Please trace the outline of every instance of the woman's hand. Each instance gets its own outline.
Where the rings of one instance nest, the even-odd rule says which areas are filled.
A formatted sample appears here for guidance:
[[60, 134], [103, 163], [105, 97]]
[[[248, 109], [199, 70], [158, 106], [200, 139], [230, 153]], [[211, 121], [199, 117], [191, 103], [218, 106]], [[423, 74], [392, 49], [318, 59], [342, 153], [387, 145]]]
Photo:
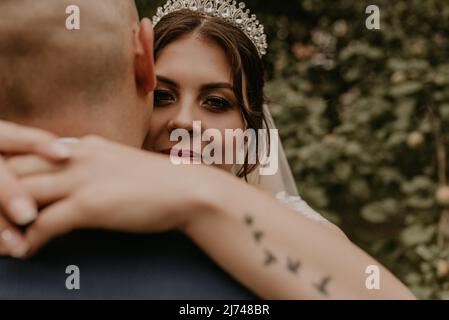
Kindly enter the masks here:
[[21, 179], [22, 184], [41, 206], [51, 204], [43, 209], [36, 220], [27, 230], [26, 237], [31, 246], [30, 255], [34, 253], [50, 240], [75, 229], [93, 228], [127, 232], [159, 232], [181, 228], [186, 223], [190, 213], [195, 211], [197, 189], [193, 188], [199, 181], [199, 177], [194, 173], [201, 168], [178, 167], [173, 165], [167, 157], [126, 147], [95, 137], [88, 137], [71, 146], [71, 159], [67, 163], [57, 164], [36, 156], [22, 156], [9, 159], [8, 164]]
[[22, 256], [26, 251], [28, 247], [23, 236], [14, 225], [26, 225], [35, 219], [37, 214], [36, 203], [30, 194], [20, 185], [18, 180], [14, 174], [7, 165], [3, 156], [8, 156], [14, 154], [22, 154], [33, 153], [54, 161], [60, 161], [69, 158], [69, 150], [64, 146], [56, 142], [56, 136], [41, 130], [24, 127], [0, 120], [0, 255], [8, 254], [17, 257]]
[[[261, 298], [270, 299], [410, 299], [414, 297], [404, 285], [376, 261], [338, 234], [288, 208], [269, 195], [219, 170], [202, 166], [175, 166], [165, 157], [136, 150], [110, 143], [98, 138], [90, 138], [71, 146], [72, 159], [66, 164], [55, 165], [47, 160], [33, 156], [13, 158], [8, 163], [26, 188], [41, 204], [53, 203], [41, 212], [35, 223], [26, 231], [26, 237], [32, 246], [31, 254], [52, 238], [76, 228], [104, 228], [112, 230], [130, 232], [154, 232], [178, 229], [187, 235], [213, 260]], [[377, 265], [382, 276], [382, 290], [367, 290], [365, 270], [368, 265]], [[212, 183], [221, 187], [214, 189]]]

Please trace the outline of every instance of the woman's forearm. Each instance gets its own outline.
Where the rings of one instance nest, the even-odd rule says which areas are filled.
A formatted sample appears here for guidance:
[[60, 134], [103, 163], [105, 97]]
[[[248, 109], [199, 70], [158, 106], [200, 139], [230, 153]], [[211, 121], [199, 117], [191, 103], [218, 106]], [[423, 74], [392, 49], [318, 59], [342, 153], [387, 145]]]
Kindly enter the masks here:
[[[28, 188], [28, 192], [40, 203], [56, 198], [64, 197], [64, 201], [49, 206], [27, 230], [27, 238], [35, 252], [55, 236], [77, 228], [93, 227], [126, 232], [158, 232], [176, 229], [182, 230], [219, 265], [261, 298], [282, 299], [377, 299], [385, 298], [404, 299], [413, 297], [404, 285], [383, 267], [337, 232], [303, 216], [280, 203], [273, 197], [220, 170], [201, 166], [174, 167], [165, 157], [146, 154], [101, 140], [91, 138], [71, 147], [72, 160], [66, 163], [63, 171], [48, 172], [50, 164], [29, 156], [9, 160], [8, 165]], [[380, 271], [380, 290], [370, 290], [365, 287], [367, 266], [377, 265]], [[30, 161], [35, 162], [37, 167], [29, 168]]]
[[[402, 283], [380, 264], [335, 231], [307, 218], [278, 202], [269, 195], [232, 178], [226, 179], [220, 182], [220, 191], [205, 187], [201, 196], [203, 207], [192, 214], [192, 218], [183, 231], [218, 264], [248, 288], [264, 299], [404, 299], [415, 298]], [[377, 265], [380, 271], [380, 289], [369, 290], [365, 284], [368, 275], [364, 272], [369, 265]]]

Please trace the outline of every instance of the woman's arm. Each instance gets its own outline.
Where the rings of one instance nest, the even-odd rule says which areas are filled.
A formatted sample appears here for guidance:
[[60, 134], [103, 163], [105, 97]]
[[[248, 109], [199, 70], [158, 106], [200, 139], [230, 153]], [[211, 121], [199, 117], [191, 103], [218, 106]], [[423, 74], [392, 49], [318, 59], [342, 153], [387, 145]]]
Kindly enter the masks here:
[[[220, 266], [262, 298], [281, 299], [396, 299], [414, 298], [407, 288], [383, 267], [337, 232], [292, 210], [269, 195], [220, 170], [204, 166], [175, 166], [166, 157], [128, 148], [96, 138], [88, 138], [78, 144], [71, 145], [71, 160], [65, 165], [57, 166], [46, 160], [33, 156], [13, 158], [8, 163], [28, 191], [40, 204], [47, 205], [33, 224], [27, 229], [26, 238], [35, 252], [51, 239], [74, 229], [94, 228], [128, 232], [159, 232], [171, 230], [182, 230]], [[365, 286], [366, 278], [365, 269], [371, 265], [377, 265], [380, 270], [380, 290], [368, 290]]]
[[[414, 297], [406, 287], [385, 268], [353, 244], [330, 224], [326, 225], [310, 220], [278, 202], [269, 195], [230, 177], [223, 176], [219, 181], [212, 182], [220, 188], [212, 188], [205, 183], [198, 193], [204, 208], [196, 212], [191, 212], [191, 218], [182, 230], [217, 263], [259, 296], [266, 299], [413, 299]], [[377, 265], [380, 270], [380, 290], [369, 290], [365, 285], [368, 275], [364, 272], [369, 265]]]

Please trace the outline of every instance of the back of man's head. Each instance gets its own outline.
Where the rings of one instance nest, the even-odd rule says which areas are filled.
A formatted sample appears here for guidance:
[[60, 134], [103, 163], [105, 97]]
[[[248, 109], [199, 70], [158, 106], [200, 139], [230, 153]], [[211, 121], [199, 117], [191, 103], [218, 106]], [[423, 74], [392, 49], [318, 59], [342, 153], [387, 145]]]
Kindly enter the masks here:
[[[39, 126], [52, 120], [57, 121], [61, 124], [70, 118], [73, 122], [89, 122], [87, 117], [94, 118], [97, 122], [110, 116], [126, 125], [127, 115], [132, 114], [131, 105], [144, 96], [139, 94], [136, 82], [135, 57], [135, 31], [139, 31], [138, 17], [133, 0], [0, 0], [0, 118], [7, 120]], [[77, 18], [76, 11], [66, 11], [69, 8], [79, 8], [80, 28], [73, 30], [67, 27], [67, 19]], [[79, 134], [58, 130], [57, 123], [53, 123], [47, 129], [54, 129], [62, 134]], [[101, 133], [92, 131], [78, 133]], [[71, 13], [76, 13], [72, 18]]]

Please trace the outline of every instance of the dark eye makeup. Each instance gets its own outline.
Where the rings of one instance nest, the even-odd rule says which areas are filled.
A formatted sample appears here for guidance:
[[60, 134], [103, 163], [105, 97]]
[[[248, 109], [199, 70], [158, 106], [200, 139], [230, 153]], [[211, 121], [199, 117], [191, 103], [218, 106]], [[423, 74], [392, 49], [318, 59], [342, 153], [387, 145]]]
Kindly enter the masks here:
[[210, 110], [214, 112], [223, 112], [232, 109], [232, 103], [230, 103], [227, 99], [217, 96], [209, 96], [204, 99], [203, 105], [204, 105]]
[[176, 100], [174, 96], [170, 91], [166, 90], [155, 90], [154, 93], [154, 105], [157, 106], [164, 106], [172, 103], [176, 101]]
[[[215, 113], [224, 112], [229, 110], [233, 108], [233, 104], [227, 99], [220, 96], [214, 95], [208, 95], [202, 98], [201, 105], [208, 110]], [[176, 102], [176, 95], [169, 90], [165, 89], [156, 89], [154, 92], [154, 103], [155, 107], [167, 106], [171, 104]]]

